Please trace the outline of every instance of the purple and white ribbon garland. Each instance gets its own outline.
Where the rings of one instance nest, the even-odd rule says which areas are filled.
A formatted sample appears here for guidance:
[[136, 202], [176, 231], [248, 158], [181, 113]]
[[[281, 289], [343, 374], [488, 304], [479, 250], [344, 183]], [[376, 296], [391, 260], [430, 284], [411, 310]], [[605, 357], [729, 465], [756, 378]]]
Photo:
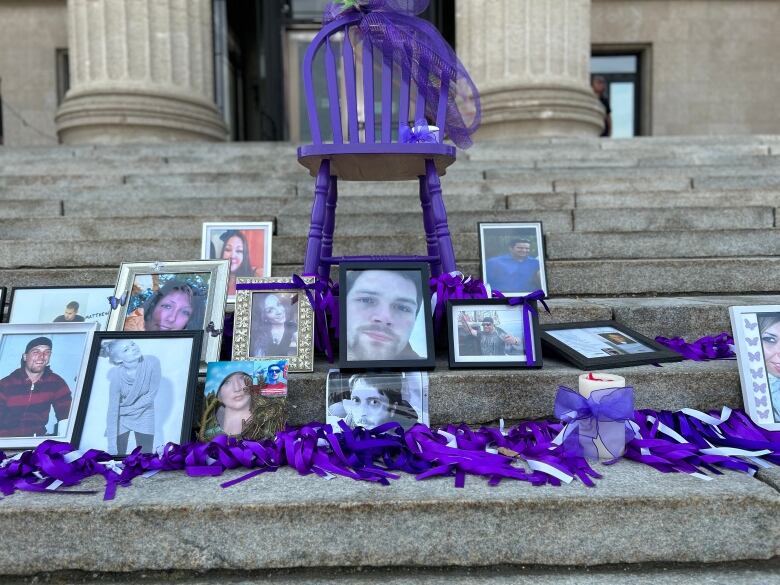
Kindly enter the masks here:
[[[466, 425], [451, 425], [435, 430], [419, 424], [405, 432], [397, 423], [388, 423], [372, 430], [342, 426], [342, 432], [334, 433], [330, 425], [315, 423], [279, 432], [273, 441], [243, 441], [221, 436], [208, 443], [168, 444], [157, 454], [144, 454], [137, 451], [120, 461], [101, 451], [77, 452], [66, 442], [46, 441], [36, 448], [11, 457], [0, 451], [0, 492], [7, 496], [18, 490], [45, 492], [78, 485], [88, 477], [102, 475], [106, 482], [104, 499], [113, 499], [119, 486], [129, 486], [134, 478], [164, 471], [184, 470], [190, 476], [219, 476], [229, 469], [249, 469], [247, 474], [222, 484], [223, 488], [287, 465], [302, 474], [339, 475], [357, 480], [388, 484], [402, 472], [414, 474], [419, 481], [434, 476], [454, 477], [456, 487], [464, 486], [466, 474], [485, 477], [492, 486], [508, 478], [537, 485], [569, 483], [576, 478], [591, 487], [600, 476], [584, 457], [573, 455], [554, 440], [565, 427], [556, 421], [525, 421], [506, 431], [500, 428], [471, 429]], [[662, 472], [684, 472], [709, 480], [708, 473], [721, 475], [723, 468], [753, 474], [759, 469], [780, 462], [780, 433], [758, 428], [742, 411], [727, 409], [709, 414], [687, 408], [678, 412], [643, 410], [633, 412], [630, 422], [636, 437], [627, 443], [625, 458], [649, 465]]]
[[704, 336], [695, 341], [690, 343], [686, 342], [684, 338], [680, 337], [667, 338], [662, 336], [658, 336], [654, 339], [658, 342], [689, 359], [696, 361], [703, 361], [719, 359], [730, 359], [736, 357], [733, 350], [734, 342], [733, 337], [725, 331], [716, 336]]

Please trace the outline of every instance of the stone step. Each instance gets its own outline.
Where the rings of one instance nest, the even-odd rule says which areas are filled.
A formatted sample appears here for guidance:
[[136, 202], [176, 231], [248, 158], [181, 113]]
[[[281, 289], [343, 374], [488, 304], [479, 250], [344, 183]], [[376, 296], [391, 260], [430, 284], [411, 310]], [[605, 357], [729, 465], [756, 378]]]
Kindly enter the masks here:
[[269, 179], [259, 184], [244, 184], [232, 185], [228, 184], [167, 186], [141, 185], [81, 186], [60, 186], [52, 187], [28, 186], [0, 187], [0, 201], [11, 199], [23, 199], [27, 198], [61, 200], [68, 202], [83, 204], [102, 200], [121, 201], [141, 199], [179, 199], [184, 200], [208, 198], [246, 198], [250, 199], [276, 197], [294, 198], [296, 194], [295, 182]]
[[[611, 259], [701, 258], [706, 259], [745, 256], [769, 256], [780, 254], [780, 230], [772, 229], [717, 230], [709, 231], [662, 231], [657, 231], [610, 233], [562, 233], [548, 234], [545, 241], [547, 258], [557, 260], [582, 259]], [[748, 210], [761, 208], [744, 208]]]
[[742, 177], [752, 181], [756, 178], [777, 176], [777, 157], [768, 157], [767, 164], [760, 166], [745, 166], [726, 164], [690, 166], [648, 167], [589, 167], [536, 169], [532, 170], [517, 168], [508, 164], [485, 163], [483, 174], [486, 180], [522, 181], [543, 179], [557, 181], [569, 181], [581, 179], [591, 181], [639, 178], [646, 179], [661, 177], [680, 179], [706, 178], [713, 181], [713, 188], [718, 188], [715, 179], [735, 177], [738, 184]]
[[[663, 474], [639, 463], [623, 461], [608, 467], [596, 466], [605, 476], [594, 489], [577, 482], [559, 487], [538, 487], [507, 480], [490, 487], [483, 479], [469, 478], [464, 488], [454, 489], [452, 477], [418, 481], [406, 475], [386, 486], [340, 478], [327, 481], [313, 474], [303, 478], [290, 469], [263, 474], [223, 490], [219, 484], [247, 472], [238, 469], [219, 477], [190, 478], [181, 472], [166, 472], [147, 479], [137, 478], [131, 487], [119, 489], [113, 501], [102, 501], [102, 478], [94, 478], [83, 485], [99, 492], [91, 495], [19, 493], [5, 499], [0, 512], [7, 544], [0, 552], [3, 573], [15, 575], [67, 570], [101, 574], [158, 571], [263, 571], [276, 568], [379, 567], [418, 568], [491, 565], [583, 566], [646, 563], [709, 563], [772, 558], [780, 552], [777, 524], [767, 521], [780, 511], [780, 496], [774, 488], [746, 475], [728, 472], [707, 482], [684, 474]], [[381, 527], [382, 538], [366, 538], [366, 527]], [[68, 547], [62, 547], [62, 534], [68, 534]], [[274, 545], [258, 546], [258, 538]], [[144, 538], [126, 538], [141, 531]], [[46, 530], [55, 523], [59, 531]]]
[[[626, 207], [619, 209], [611, 209], [607, 212], [601, 209], [574, 209], [574, 230], [580, 232], [620, 232], [682, 230], [726, 230], [770, 228], [774, 227], [775, 216], [773, 207], [746, 207], [741, 205], [742, 200], [733, 201], [733, 207], [680, 207], [668, 209], [638, 209]], [[677, 234], [672, 234], [669, 239], [674, 239]]]
[[[705, 207], [710, 210], [726, 207], [743, 206], [757, 206], [780, 207], [780, 188], [775, 189], [708, 190], [695, 188], [691, 191], [683, 192], [652, 192], [644, 191], [634, 192], [626, 191], [622, 192], [580, 193], [575, 196], [575, 206], [580, 209], [600, 209], [604, 208], [617, 209], [641, 208], [648, 209], [680, 207]], [[528, 198], [520, 195], [512, 195], [508, 197], [508, 208], [528, 208]]]

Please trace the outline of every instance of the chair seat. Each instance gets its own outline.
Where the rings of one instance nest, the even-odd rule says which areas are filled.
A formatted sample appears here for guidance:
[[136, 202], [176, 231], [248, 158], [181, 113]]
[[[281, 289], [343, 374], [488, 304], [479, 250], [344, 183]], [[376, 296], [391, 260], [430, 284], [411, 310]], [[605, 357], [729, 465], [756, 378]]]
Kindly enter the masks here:
[[408, 144], [404, 143], [380, 144], [355, 143], [357, 144], [317, 144], [298, 147], [298, 162], [308, 169], [312, 177], [316, 177], [321, 163], [323, 159], [330, 159], [330, 174], [343, 180], [354, 181], [389, 181], [412, 180], [425, 175], [425, 159], [433, 159], [439, 177], [446, 174], [446, 168], [456, 160], [456, 150], [454, 146], [437, 143]]

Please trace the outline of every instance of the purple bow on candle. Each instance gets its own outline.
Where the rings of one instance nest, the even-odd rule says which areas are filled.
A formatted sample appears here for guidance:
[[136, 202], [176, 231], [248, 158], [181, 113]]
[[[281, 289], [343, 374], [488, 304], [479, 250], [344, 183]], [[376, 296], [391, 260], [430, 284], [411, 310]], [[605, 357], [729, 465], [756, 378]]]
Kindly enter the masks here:
[[[530, 367], [536, 364], [536, 358], [534, 348], [532, 327], [531, 327], [532, 313], [537, 313], [535, 305], [536, 301], [541, 302], [547, 313], [550, 313], [549, 306], [544, 302], [545, 294], [543, 290], [537, 290], [527, 295], [518, 297], [512, 297], [508, 299], [508, 304], [511, 306], [523, 305], [523, 325], [524, 345], [527, 363]], [[500, 291], [495, 291], [496, 296], [503, 297]]]
[[686, 342], [684, 338], [680, 337], [668, 338], [661, 336], [657, 336], [655, 340], [690, 360], [699, 361], [734, 358], [735, 355], [732, 349], [734, 342], [733, 337], [726, 332], [723, 332], [716, 336], [704, 336], [691, 343]]
[[416, 16], [427, 8], [430, 0], [348, 0], [340, 2], [332, 2], [325, 6], [322, 23], [327, 24], [339, 18], [358, 15], [357, 31], [363, 42], [367, 42], [386, 58], [391, 55], [393, 62], [399, 66], [403, 77], [410, 78], [425, 101], [425, 117], [434, 121], [437, 117], [442, 86], [446, 87], [446, 127], [449, 138], [460, 148], [468, 148], [472, 143], [471, 136], [479, 126], [481, 112], [479, 93], [473, 81], [453, 50], [432, 24]]
[[324, 352], [329, 363], [333, 363], [334, 359], [329, 333], [329, 326], [334, 329], [336, 338], [338, 338], [339, 322], [338, 302], [334, 293], [336, 287], [332, 282], [316, 277], [312, 283], [305, 282], [303, 278], [294, 274], [289, 283], [275, 283], [271, 282], [265, 283], [236, 283], [236, 290], [260, 291], [271, 290], [303, 290], [315, 314], [315, 347], [319, 350]]
[[[633, 387], [599, 389], [592, 392], [588, 398], [565, 386], [559, 386], [554, 407], [554, 415], [562, 422], [568, 424], [563, 432], [563, 444], [566, 451], [579, 456], [598, 458], [598, 452], [595, 442], [598, 436], [608, 451], [615, 457], [619, 457], [624, 451], [626, 442], [633, 437], [633, 430], [625, 423], [633, 417]], [[623, 425], [602, 424], [623, 421]]]

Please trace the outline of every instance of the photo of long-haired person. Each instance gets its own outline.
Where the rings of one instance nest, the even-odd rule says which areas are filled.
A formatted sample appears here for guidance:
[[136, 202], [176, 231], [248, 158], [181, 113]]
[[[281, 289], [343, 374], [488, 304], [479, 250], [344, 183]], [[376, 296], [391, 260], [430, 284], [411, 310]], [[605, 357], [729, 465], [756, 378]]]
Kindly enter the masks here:
[[337, 371], [330, 371], [327, 382], [328, 406], [326, 416], [327, 423], [332, 425], [335, 431], [339, 430], [339, 421], [344, 421], [351, 429], [359, 426], [371, 429], [389, 422], [398, 422], [404, 429], [408, 429], [418, 422], [428, 424], [427, 399], [428, 375], [424, 372], [372, 373], [344, 374]]
[[763, 352], [770, 398], [774, 422], [780, 423], [780, 313], [765, 313], [757, 316]]
[[98, 334], [91, 359], [92, 366], [85, 384], [82, 402], [86, 401], [86, 407], [79, 417], [78, 444], [81, 450], [94, 448], [119, 456], [127, 455], [139, 446], [144, 453], [153, 452], [168, 442], [180, 443], [188, 438], [191, 402], [199, 359], [199, 332], [181, 333], [175, 336], [144, 334]]
[[206, 392], [206, 415], [204, 419], [204, 426], [201, 431], [201, 440], [210, 440], [219, 435], [240, 436], [252, 415], [252, 398], [250, 389], [254, 381], [249, 373], [240, 370], [231, 372], [222, 378], [214, 392]]
[[230, 303], [234, 300], [236, 292], [236, 279], [240, 277], [270, 276], [271, 260], [271, 241], [273, 230], [273, 222], [205, 222], [203, 226], [202, 258], [207, 259], [220, 259], [229, 261], [228, 296]]
[[150, 294], [146, 295], [140, 306], [129, 313], [125, 319], [123, 331], [174, 331], [203, 329], [206, 304], [206, 293], [184, 279], [174, 277], [166, 281]]
[[263, 293], [256, 292], [252, 294], [250, 337], [249, 341], [251, 357], [281, 357], [297, 355], [298, 339], [298, 293], [273, 292]]

